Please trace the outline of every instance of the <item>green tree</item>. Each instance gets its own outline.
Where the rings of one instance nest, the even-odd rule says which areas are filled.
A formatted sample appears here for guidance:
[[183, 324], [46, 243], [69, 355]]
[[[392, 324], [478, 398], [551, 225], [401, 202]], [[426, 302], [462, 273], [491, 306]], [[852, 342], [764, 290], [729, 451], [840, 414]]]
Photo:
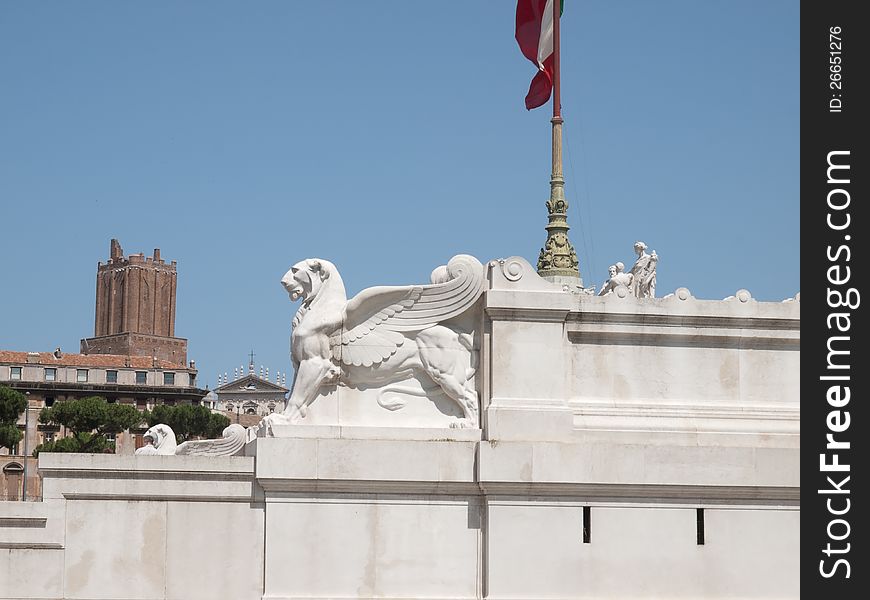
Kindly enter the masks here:
[[42, 452], [72, 452], [95, 453], [114, 451], [113, 445], [107, 439], [106, 434], [116, 434], [140, 424], [144, 417], [135, 407], [121, 404], [109, 403], [103, 397], [91, 396], [74, 400], [59, 402], [42, 410], [39, 417], [40, 424], [62, 425], [72, 432], [71, 436], [39, 445], [34, 451], [35, 456]]
[[205, 435], [203, 437], [210, 439], [221, 437], [224, 429], [230, 425], [230, 419], [224, 415], [212, 412], [211, 411]]
[[230, 421], [226, 416], [214, 413], [206, 407], [202, 406], [184, 405], [175, 406], [159, 405], [145, 415], [145, 419], [150, 427], [161, 423], [170, 426], [176, 435], [176, 441], [180, 443], [196, 437], [205, 438], [217, 438], [221, 436], [223, 429], [229, 425]]
[[27, 400], [25, 395], [17, 391], [5, 386], [0, 386], [0, 447], [6, 447], [10, 449], [21, 440], [22, 435], [17, 426], [17, 421], [19, 416], [27, 407]]

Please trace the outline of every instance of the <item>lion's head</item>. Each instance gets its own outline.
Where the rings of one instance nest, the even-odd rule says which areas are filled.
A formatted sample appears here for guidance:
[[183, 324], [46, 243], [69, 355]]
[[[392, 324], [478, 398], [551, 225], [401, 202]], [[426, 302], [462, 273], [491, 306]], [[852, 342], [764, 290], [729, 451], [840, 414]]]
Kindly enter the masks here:
[[173, 430], [167, 424], [157, 424], [147, 430], [143, 436], [146, 445], [136, 450], [135, 454], [174, 454], [176, 447], [176, 439]]
[[325, 280], [329, 278], [330, 273], [336, 269], [330, 262], [316, 258], [301, 261], [292, 266], [281, 279], [281, 283], [290, 296], [292, 302], [300, 298], [305, 302], [316, 297]]

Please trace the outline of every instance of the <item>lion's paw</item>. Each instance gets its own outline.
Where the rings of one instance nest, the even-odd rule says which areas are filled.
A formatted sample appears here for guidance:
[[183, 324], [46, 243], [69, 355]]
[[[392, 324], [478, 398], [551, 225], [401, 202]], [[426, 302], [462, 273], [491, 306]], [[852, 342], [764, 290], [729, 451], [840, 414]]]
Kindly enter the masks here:
[[267, 437], [271, 437], [274, 435], [272, 430], [274, 425], [283, 425], [290, 424], [291, 420], [286, 415], [279, 413], [271, 413], [263, 418], [257, 427], [259, 431], [258, 435], [261, 435]]

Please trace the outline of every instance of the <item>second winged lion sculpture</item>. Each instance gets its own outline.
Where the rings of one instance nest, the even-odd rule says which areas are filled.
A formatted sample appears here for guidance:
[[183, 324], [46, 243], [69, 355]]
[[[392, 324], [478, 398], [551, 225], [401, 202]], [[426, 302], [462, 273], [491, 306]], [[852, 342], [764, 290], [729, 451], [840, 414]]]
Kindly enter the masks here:
[[343, 281], [332, 262], [320, 259], [308, 259], [295, 264], [280, 281], [293, 301], [303, 299], [294, 319], [291, 340], [291, 360], [295, 369], [295, 377], [284, 413], [271, 421], [295, 423], [304, 418], [322, 385], [339, 383], [350, 386], [377, 386], [417, 376], [423, 383], [428, 378], [461, 408], [463, 417], [454, 423], [453, 427], [476, 427], [478, 418], [478, 398], [471, 382], [476, 366], [476, 356], [471, 335], [439, 323], [465, 312], [477, 301], [483, 290], [484, 277], [482, 264], [474, 256], [458, 255], [432, 273], [432, 284], [368, 288], [348, 301]]

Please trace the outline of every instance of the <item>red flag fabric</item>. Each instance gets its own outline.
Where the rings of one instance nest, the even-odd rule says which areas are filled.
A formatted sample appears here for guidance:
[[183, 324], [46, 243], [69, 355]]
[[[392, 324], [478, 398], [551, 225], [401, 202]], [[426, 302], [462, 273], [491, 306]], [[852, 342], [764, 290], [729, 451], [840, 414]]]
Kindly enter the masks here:
[[554, 57], [552, 49], [552, 0], [518, 0], [516, 15], [516, 31], [515, 36], [520, 49], [524, 56], [536, 65], [538, 71], [532, 80], [525, 102], [526, 108], [530, 110], [543, 105], [550, 99], [553, 86], [553, 69]]

